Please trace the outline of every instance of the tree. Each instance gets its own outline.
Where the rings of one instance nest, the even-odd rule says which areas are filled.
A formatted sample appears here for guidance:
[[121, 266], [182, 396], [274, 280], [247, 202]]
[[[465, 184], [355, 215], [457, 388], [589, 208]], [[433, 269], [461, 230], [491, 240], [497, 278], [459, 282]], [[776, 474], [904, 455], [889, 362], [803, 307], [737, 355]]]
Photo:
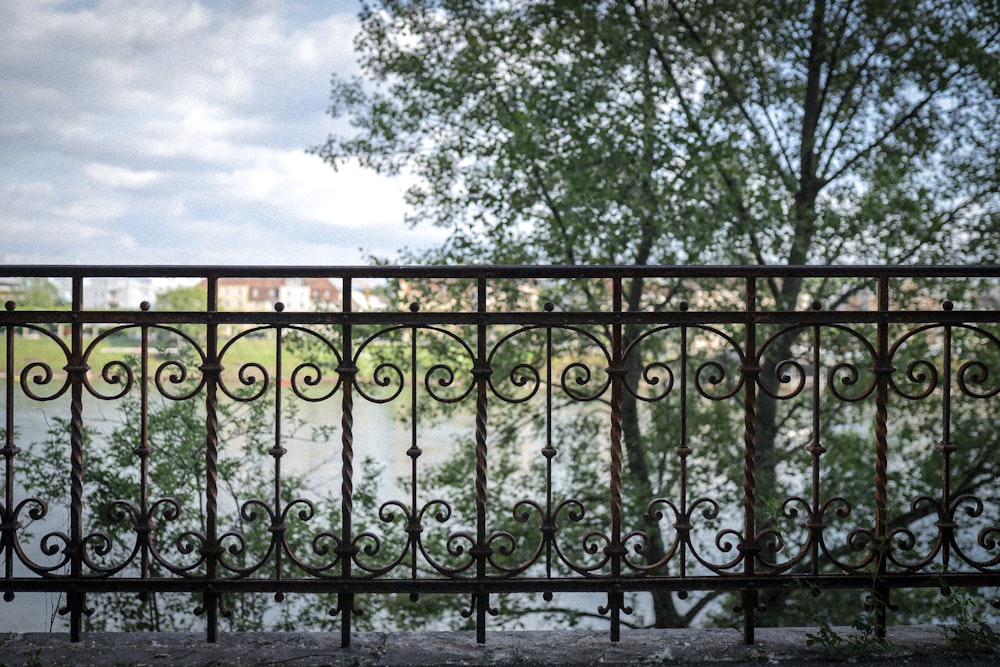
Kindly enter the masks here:
[[65, 307], [57, 286], [50, 280], [46, 278], [26, 278], [14, 293], [15, 302], [20, 309], [49, 310]]
[[[382, 173], [410, 172], [417, 182], [408, 193], [413, 223], [429, 223], [449, 229], [448, 241], [425, 253], [403, 252], [402, 259], [436, 262], [611, 264], [735, 263], [744, 264], [997, 262], [1000, 235], [998, 159], [1000, 155], [999, 7], [989, 1], [892, 3], [838, 0], [763, 3], [662, 0], [497, 3], [468, 1], [386, 0], [365, 4], [356, 45], [364, 79], [334, 79], [330, 115], [349, 117], [356, 131], [312, 149], [335, 168], [349, 158]], [[642, 369], [638, 354], [631, 356], [622, 415], [630, 481], [638, 497], [655, 497], [655, 425], [641, 419], [635, 395]], [[765, 297], [784, 310], [814, 298], [834, 309], [866, 286], [786, 280], [768, 282]], [[763, 392], [758, 408], [759, 487], [772, 487], [781, 450], [781, 403]], [[794, 335], [778, 338], [763, 362], [761, 377], [775, 379], [780, 361], [793, 357]], [[682, 625], [693, 619], [666, 596], [656, 596], [656, 625]], [[669, 299], [643, 304], [644, 284], [637, 279], [626, 288], [627, 309], [666, 307]], [[624, 345], [640, 339], [641, 330], [628, 328]], [[654, 562], [662, 544], [646, 552]]]
[[[453, 236], [430, 257], [465, 261], [634, 264], [719, 261], [728, 263], [933, 262], [985, 245], [964, 259], [986, 261], [996, 258], [997, 134], [995, 124], [997, 84], [996, 9], [989, 3], [908, 3], [906, 7], [823, 1], [747, 7], [744, 3], [625, 2], [515, 3], [426, 2], [407, 0], [366, 6], [357, 45], [364, 74], [384, 86], [369, 93], [363, 80], [334, 80], [332, 115], [348, 115], [359, 131], [353, 137], [333, 137], [315, 151], [334, 166], [351, 157], [379, 171], [411, 170], [419, 182], [409, 193], [415, 220], [446, 226]], [[795, 283], [772, 287], [780, 303], [789, 304], [799, 289]]]
[[207, 298], [207, 292], [205, 286], [196, 285], [192, 286], [177, 287], [158, 293], [156, 299], [156, 306], [158, 310], [171, 311], [201, 311], [206, 308]]

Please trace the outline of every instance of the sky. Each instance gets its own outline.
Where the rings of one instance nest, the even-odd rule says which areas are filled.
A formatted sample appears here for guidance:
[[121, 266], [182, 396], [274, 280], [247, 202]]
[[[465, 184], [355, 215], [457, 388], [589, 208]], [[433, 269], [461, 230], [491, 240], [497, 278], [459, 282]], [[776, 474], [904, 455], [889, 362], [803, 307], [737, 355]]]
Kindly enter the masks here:
[[305, 149], [324, 142], [331, 132], [346, 133], [350, 126], [327, 115], [331, 74], [349, 76], [357, 73], [352, 43], [357, 24], [358, 0], [94, 0], [88, 1], [16, 0], [0, 2], [0, 262], [7, 264], [121, 264], [342, 265], [365, 263], [369, 254], [388, 256], [403, 246], [420, 247], [440, 240], [430, 228], [411, 229], [403, 223], [405, 178], [381, 177], [350, 163], [336, 172]]

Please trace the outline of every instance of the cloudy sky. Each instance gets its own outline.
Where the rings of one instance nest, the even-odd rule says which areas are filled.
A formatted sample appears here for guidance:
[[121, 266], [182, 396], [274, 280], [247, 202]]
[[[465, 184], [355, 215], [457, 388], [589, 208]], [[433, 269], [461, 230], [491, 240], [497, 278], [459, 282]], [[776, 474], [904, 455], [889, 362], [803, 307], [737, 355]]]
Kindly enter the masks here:
[[337, 173], [304, 150], [347, 128], [327, 116], [330, 75], [356, 73], [352, 45], [358, 0], [94, 0], [88, 1], [18, 0], [0, 3], [0, 262], [11, 263], [130, 264], [351, 264], [363, 262], [367, 253], [388, 254], [404, 245], [419, 246], [435, 240], [431, 230], [410, 231], [403, 223], [402, 181], [384, 179], [349, 165]]

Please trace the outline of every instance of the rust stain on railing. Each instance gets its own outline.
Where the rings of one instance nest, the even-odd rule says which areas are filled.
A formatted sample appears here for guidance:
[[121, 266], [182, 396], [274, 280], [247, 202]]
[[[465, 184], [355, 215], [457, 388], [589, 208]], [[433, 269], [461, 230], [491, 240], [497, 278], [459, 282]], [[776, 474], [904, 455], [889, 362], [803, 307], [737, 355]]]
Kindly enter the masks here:
[[[997, 267], [114, 267], [0, 266], [0, 276], [62, 278], [71, 285], [69, 310], [25, 311], [12, 299], [0, 315], [5, 344], [4, 492], [0, 543], [5, 599], [30, 591], [65, 593], [72, 640], [82, 637], [88, 595], [106, 592], [199, 592], [209, 641], [215, 641], [227, 595], [255, 592], [335, 593], [344, 646], [349, 645], [357, 594], [446, 593], [465, 598], [482, 643], [497, 594], [576, 592], [606, 593], [611, 639], [617, 641], [628, 594], [640, 591], [730, 591], [740, 596], [745, 640], [752, 644], [764, 591], [800, 586], [872, 590], [878, 627], [884, 632], [892, 589], [1000, 585], [997, 487], [955, 488], [953, 465], [966, 443], [952, 442], [953, 409], [971, 402], [995, 431], [1000, 389], [1000, 342]], [[239, 508], [245, 519], [258, 509], [269, 516], [270, 542], [260, 563], [235, 563], [227, 545], [243, 539], [219, 508], [220, 401], [267, 401], [273, 415], [272, 497], [253, 499]], [[103, 561], [115, 539], [88, 528], [85, 509], [92, 502], [85, 469], [102, 463], [88, 458], [87, 401], [112, 401], [139, 394], [141, 421], [135, 453], [138, 495], [87, 512], [126, 512], [135, 541], [116, 564]], [[430, 522], [448, 523], [452, 498], [423, 499], [418, 401], [467, 406], [475, 413], [467, 440], [474, 449], [472, 478], [473, 516], [457, 519], [443, 555], [422, 537]], [[283, 496], [283, 401], [306, 400], [338, 412], [339, 525], [319, 525], [312, 500]], [[201, 508], [180, 507], [170, 498], [150, 498], [149, 397], [203, 405], [205, 440]], [[365, 517], [356, 506], [356, 402], [404, 404], [408, 397], [411, 429], [407, 498], [390, 500]], [[491, 524], [491, 461], [496, 446], [491, 417], [510, 407], [540, 410], [544, 495], [504, 508], [526, 530], [521, 536]], [[565, 403], [606, 405], [606, 440], [592, 444], [606, 469], [600, 509], [558, 487], [557, 396]], [[68, 396], [67, 498], [40, 498], [18, 475], [26, 446], [41, 434], [18, 431], [16, 396], [40, 404]], [[205, 308], [174, 313], [131, 303], [132, 309], [101, 310], [83, 303], [88, 280], [144, 277], [200, 278], [206, 290]], [[220, 281], [252, 278], [327, 279], [340, 286], [340, 307], [290, 312], [279, 302], [268, 312], [220, 309]], [[674, 420], [669, 495], [642, 498], [642, 517], [631, 516], [625, 487], [644, 443], [629, 441], [630, 425], [659, 414]], [[858, 431], [871, 433], [869, 497], [858, 500], [840, 496], [824, 430], [830, 411], [854, 409], [869, 422]], [[695, 494], [691, 468], [706, 457], [727, 456], [710, 435], [693, 428], [695, 401], [722, 407], [741, 424], [740, 458], [719, 463], [737, 474], [738, 494]], [[890, 478], [913, 448], [894, 439], [893, 426], [913, 419], [911, 407], [925, 402], [939, 430], [925, 436], [940, 458], [940, 485], [930, 493]], [[762, 284], [799, 277], [816, 290], [804, 308], [780, 309], [765, 301]], [[775, 460], [776, 442], [803, 441], [784, 450], [807, 452], [796, 477], [803, 493], [772, 498], [782, 462]], [[31, 534], [23, 528], [62, 501], [69, 505], [68, 533]], [[293, 510], [314, 523], [309, 557], [291, 547], [285, 518]], [[400, 288], [378, 309], [353, 307], [358, 280]], [[160, 539], [164, 526], [181, 513], [195, 511], [203, 527], [170, 545]], [[112, 335], [135, 335], [139, 356], [93, 363]], [[61, 357], [58, 363], [23, 359], [18, 347], [26, 336], [44, 339]], [[274, 340], [274, 362], [237, 358], [238, 344], [252, 337]], [[796, 435], [782, 434], [775, 414], [787, 406], [807, 415]], [[977, 297], [957, 306], [947, 299], [950, 283], [979, 280]], [[603, 529], [586, 529], [578, 545], [562, 539], [588, 513], [608, 521]], [[164, 336], [189, 347], [184, 359], [152, 348]], [[288, 353], [284, 342], [294, 336], [312, 341], [308, 359]], [[448, 357], [437, 359], [424, 337], [448, 341]], [[400, 530], [394, 537], [359, 529], [360, 522]], [[641, 281], [645, 294], [630, 302], [623, 285]], [[699, 522], [726, 525], [696, 540]], [[373, 555], [392, 547], [399, 553], [379, 562]], [[909, 523], [893, 519], [897, 508], [908, 511]], [[590, 286], [579, 291], [564, 290], [573, 280]]]

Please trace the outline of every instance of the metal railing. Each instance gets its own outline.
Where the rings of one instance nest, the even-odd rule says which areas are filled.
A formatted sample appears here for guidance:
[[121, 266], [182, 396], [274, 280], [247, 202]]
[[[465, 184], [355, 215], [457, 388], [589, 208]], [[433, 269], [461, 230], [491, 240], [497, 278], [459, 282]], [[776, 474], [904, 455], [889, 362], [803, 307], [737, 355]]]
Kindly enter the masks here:
[[[12, 295], [0, 317], [5, 350], [4, 496], [0, 507], [5, 600], [21, 592], [63, 592], [73, 641], [81, 639], [90, 595], [188, 591], [201, 595], [209, 641], [215, 641], [226, 596], [253, 593], [335, 595], [343, 643], [348, 645], [359, 595], [450, 593], [474, 619], [480, 643], [499, 594], [587, 592], [604, 594], [612, 641], [618, 640], [629, 597], [638, 591], [685, 597], [692, 591], [728, 591], [738, 597], [746, 641], [752, 643], [764, 596], [800, 587], [870, 590], [879, 628], [884, 629], [893, 589], [1000, 586], [1000, 543], [997, 418], [1000, 413], [1000, 267], [106, 267], [22, 266], [0, 269], [2, 277], [62, 279], [70, 294], [68, 309], [29, 310]], [[168, 466], [153, 443], [151, 417], [165, 403], [193, 406], [202, 425], [194, 503], [186, 505], [151, 485], [155, 469]], [[175, 311], [138, 303], [112, 309], [85, 300], [89, 284], [137, 278], [184, 278], [204, 288], [204, 307]], [[106, 498], [92, 471], [106, 464], [108, 427], [91, 423], [125, 400], [132, 404], [127, 496]], [[28, 486], [31, 448], [46, 434], [26, 431], [22, 415], [39, 407], [65, 411], [47, 460], [66, 495], [46, 498]], [[247, 501], [220, 482], [220, 456], [257, 457], [267, 492]], [[439, 497], [424, 479], [431, 451], [468, 460], [463, 498]], [[334, 460], [326, 473], [295, 489], [287, 489], [292, 443], [303, 440]], [[266, 415], [267, 448], [254, 450], [221, 423], [233, 405], [257, 407]], [[294, 312], [277, 301], [268, 312], [251, 310], [251, 289], [303, 295], [315, 279], [329, 280], [333, 291]], [[354, 488], [371, 464], [365, 451], [402, 474], [373, 505]], [[378, 449], [386, 426], [360, 428], [355, 419], [371, 406], [396, 406], [389, 423], [403, 424], [403, 446]], [[291, 406], [313, 406], [334, 428], [293, 440]], [[65, 529], [47, 527], [46, 518], [65, 504]], [[321, 491], [335, 503], [326, 515], [318, 509]], [[447, 421], [446, 436], [432, 435], [434, 419]], [[511, 488], [512, 480], [533, 480], [535, 487]], [[195, 528], [172, 529], [193, 515]], [[596, 438], [580, 425], [596, 422]]]

